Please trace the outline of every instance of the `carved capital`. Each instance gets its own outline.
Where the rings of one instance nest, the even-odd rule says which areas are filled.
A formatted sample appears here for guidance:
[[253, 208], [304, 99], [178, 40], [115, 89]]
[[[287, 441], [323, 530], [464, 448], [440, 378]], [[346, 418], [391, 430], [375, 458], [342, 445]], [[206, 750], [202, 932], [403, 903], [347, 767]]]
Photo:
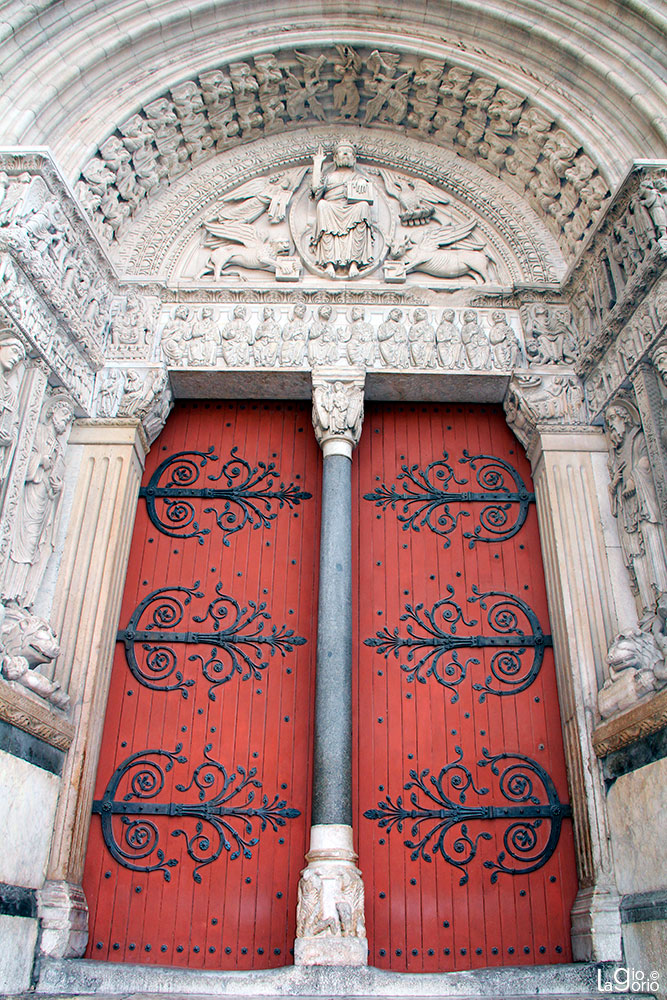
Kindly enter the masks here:
[[534, 442], [541, 432], [558, 430], [579, 431], [589, 429], [590, 424], [584, 395], [583, 384], [575, 374], [566, 371], [558, 374], [515, 374], [510, 382], [504, 403], [508, 423], [521, 443], [527, 448]]
[[297, 919], [297, 934], [295, 944], [295, 965], [367, 965], [367, 946], [364, 911], [364, 889], [361, 871], [356, 866], [357, 856], [352, 847], [352, 828], [345, 825], [330, 824], [312, 826], [310, 850], [306, 856], [307, 866], [302, 872], [298, 890]]
[[363, 418], [364, 390], [365, 376], [364, 372], [354, 368], [320, 368], [313, 373], [313, 424], [316, 437], [325, 457], [330, 454], [346, 454], [349, 458], [353, 449], [358, 443], [361, 433]]
[[127, 368], [124, 372], [122, 395], [115, 414], [119, 417], [134, 417], [140, 420], [149, 443], [153, 442], [164, 426], [173, 403], [173, 396], [166, 367], [161, 366], [141, 369]]

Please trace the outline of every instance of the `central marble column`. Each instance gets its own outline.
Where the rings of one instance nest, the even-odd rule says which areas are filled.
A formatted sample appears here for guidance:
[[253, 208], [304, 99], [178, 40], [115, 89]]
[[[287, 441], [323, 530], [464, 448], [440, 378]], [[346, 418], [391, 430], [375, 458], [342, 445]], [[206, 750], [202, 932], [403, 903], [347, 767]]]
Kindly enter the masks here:
[[352, 452], [360, 437], [363, 414], [364, 372], [347, 369], [319, 369], [313, 376], [313, 425], [323, 453], [322, 507], [319, 586], [312, 821], [310, 845], [299, 887], [295, 965], [367, 965], [363, 883], [353, 846], [351, 795], [352, 710], [351, 699], [352, 637], [351, 490]]

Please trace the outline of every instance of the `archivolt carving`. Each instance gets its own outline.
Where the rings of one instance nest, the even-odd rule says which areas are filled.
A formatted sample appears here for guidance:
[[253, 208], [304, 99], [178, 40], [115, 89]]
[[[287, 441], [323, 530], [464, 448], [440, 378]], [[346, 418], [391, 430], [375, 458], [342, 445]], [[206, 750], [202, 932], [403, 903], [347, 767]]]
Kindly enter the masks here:
[[607, 183], [574, 138], [521, 95], [471, 71], [430, 58], [416, 59], [408, 55], [339, 45], [332, 49], [306, 51], [283, 50], [223, 66], [177, 86], [120, 124], [84, 167], [76, 190], [102, 238], [116, 240], [142, 201], [163, 184], [207, 157], [246, 140], [311, 121], [392, 127], [454, 150], [463, 157], [482, 160], [488, 171], [504, 179], [534, 204], [567, 251], [571, 251], [595, 219], [608, 192]]

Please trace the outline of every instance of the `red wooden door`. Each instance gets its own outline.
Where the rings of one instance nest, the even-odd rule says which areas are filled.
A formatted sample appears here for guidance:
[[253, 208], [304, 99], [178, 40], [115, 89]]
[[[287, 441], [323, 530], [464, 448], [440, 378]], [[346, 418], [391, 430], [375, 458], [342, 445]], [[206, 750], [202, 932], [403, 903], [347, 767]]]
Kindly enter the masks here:
[[354, 464], [357, 518], [354, 542], [359, 600], [355, 633], [356, 829], [366, 892], [366, 912], [371, 964], [396, 970], [429, 971], [570, 961], [569, 914], [577, 888], [567, 785], [538, 529], [528, 463], [498, 407], [487, 406], [369, 405]]
[[318, 533], [319, 451], [311, 429], [309, 404], [228, 402], [178, 405], [149, 455], [136, 520], [104, 732], [84, 882], [91, 913], [88, 958], [231, 969], [289, 965], [295, 929], [296, 891], [309, 828]]

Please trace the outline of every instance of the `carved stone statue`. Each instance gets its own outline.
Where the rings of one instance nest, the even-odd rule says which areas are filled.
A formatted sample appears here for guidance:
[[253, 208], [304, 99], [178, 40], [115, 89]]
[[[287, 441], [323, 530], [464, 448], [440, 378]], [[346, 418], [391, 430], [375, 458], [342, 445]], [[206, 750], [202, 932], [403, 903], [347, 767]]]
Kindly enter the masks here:
[[251, 328], [246, 318], [247, 314], [245, 306], [239, 305], [234, 307], [232, 320], [227, 323], [222, 331], [222, 352], [225, 363], [230, 366], [251, 364], [251, 348], [254, 342], [254, 336]]
[[19, 417], [17, 406], [18, 398], [17, 392], [10, 375], [25, 357], [25, 347], [19, 339], [11, 335], [6, 335], [0, 339], [0, 488], [7, 477], [11, 463], [16, 442]]
[[96, 377], [96, 383], [98, 388], [96, 406], [96, 415], [105, 418], [114, 417], [117, 413], [123, 393], [125, 381], [122, 370], [118, 368], [110, 368], [98, 373]]
[[422, 308], [416, 308], [413, 314], [413, 321], [408, 334], [412, 364], [418, 368], [434, 368], [436, 364], [435, 341], [435, 332], [429, 321], [427, 311]]
[[310, 325], [308, 345], [308, 359], [311, 367], [329, 364], [335, 364], [338, 359], [338, 336], [332, 320], [332, 307], [328, 305], [323, 305], [318, 308], [317, 319]]
[[373, 237], [371, 225], [370, 207], [374, 199], [372, 184], [357, 168], [354, 146], [348, 141], [342, 140], [336, 144], [333, 156], [334, 166], [323, 174], [325, 155], [321, 146], [314, 157], [311, 188], [313, 197], [316, 201], [316, 224], [312, 242], [317, 266], [321, 268], [331, 277], [341, 274], [350, 277], [355, 277], [374, 260]]
[[213, 316], [213, 309], [209, 307], [202, 307], [199, 319], [194, 320], [186, 338], [187, 358], [190, 365], [211, 367], [215, 366], [222, 339], [219, 327]]
[[185, 351], [185, 342], [189, 336], [190, 329], [189, 310], [187, 306], [179, 305], [175, 308], [173, 317], [165, 326], [162, 334], [161, 345], [165, 359], [169, 365], [176, 366], [182, 364]]
[[72, 402], [63, 397], [55, 397], [47, 402], [37, 428], [26, 471], [22, 498], [17, 510], [9, 561], [4, 588], [5, 596], [28, 609], [32, 607], [50, 555], [53, 550], [56, 520], [63, 484], [66, 442], [73, 418]]
[[638, 628], [622, 632], [610, 646], [607, 658], [610, 676], [598, 693], [598, 705], [601, 716], [606, 718], [632, 707], [639, 699], [660, 689], [667, 685], [667, 593], [661, 593], [658, 598], [653, 613], [645, 617]]
[[491, 315], [491, 323], [488, 338], [491, 348], [494, 367], [502, 369], [513, 369], [518, 363], [521, 356], [521, 350], [517, 336], [507, 322], [504, 312], [500, 310], [494, 310]]
[[465, 355], [460, 330], [455, 321], [455, 311], [451, 309], [445, 309], [442, 314], [441, 320], [436, 330], [436, 339], [438, 360], [440, 365], [446, 369], [458, 369], [463, 367], [465, 363]]
[[21, 608], [13, 607], [6, 608], [0, 604], [0, 672], [5, 679], [19, 684], [63, 710], [69, 707], [70, 698], [61, 688], [38, 670], [40, 666], [53, 663], [59, 654], [60, 650], [56, 637], [49, 623]]
[[254, 354], [255, 363], [259, 366], [272, 367], [276, 365], [280, 348], [281, 330], [275, 318], [273, 308], [267, 306], [263, 308], [262, 319], [255, 333]]
[[289, 366], [299, 366], [304, 363], [306, 354], [308, 339], [308, 325], [306, 321], [306, 306], [302, 303], [297, 303], [292, 310], [292, 314], [283, 331], [281, 353], [281, 364]]
[[365, 368], [372, 367], [375, 359], [375, 344], [373, 327], [365, 318], [364, 308], [359, 307], [352, 307], [349, 314], [347, 355], [349, 363], [355, 366]]
[[465, 310], [462, 317], [463, 323], [461, 331], [461, 337], [469, 367], [475, 370], [484, 370], [491, 367], [491, 346], [487, 336], [479, 323], [477, 311], [471, 310]]
[[620, 539], [626, 565], [630, 573], [632, 586], [644, 614], [654, 607], [657, 593], [667, 591], [667, 546], [660, 508], [651, 471], [651, 465], [638, 411], [629, 399], [619, 395], [606, 409], [605, 420], [611, 447], [609, 461], [611, 506], [613, 515], [618, 518]]
[[526, 351], [530, 359], [542, 364], [572, 364], [576, 359], [578, 351], [576, 334], [570, 322], [569, 308], [561, 306], [534, 304], [527, 309]]
[[389, 313], [388, 318], [378, 327], [378, 344], [381, 358], [385, 366], [402, 369], [410, 366], [410, 346], [408, 338], [408, 332], [403, 322], [403, 311], [398, 308], [392, 308]]

